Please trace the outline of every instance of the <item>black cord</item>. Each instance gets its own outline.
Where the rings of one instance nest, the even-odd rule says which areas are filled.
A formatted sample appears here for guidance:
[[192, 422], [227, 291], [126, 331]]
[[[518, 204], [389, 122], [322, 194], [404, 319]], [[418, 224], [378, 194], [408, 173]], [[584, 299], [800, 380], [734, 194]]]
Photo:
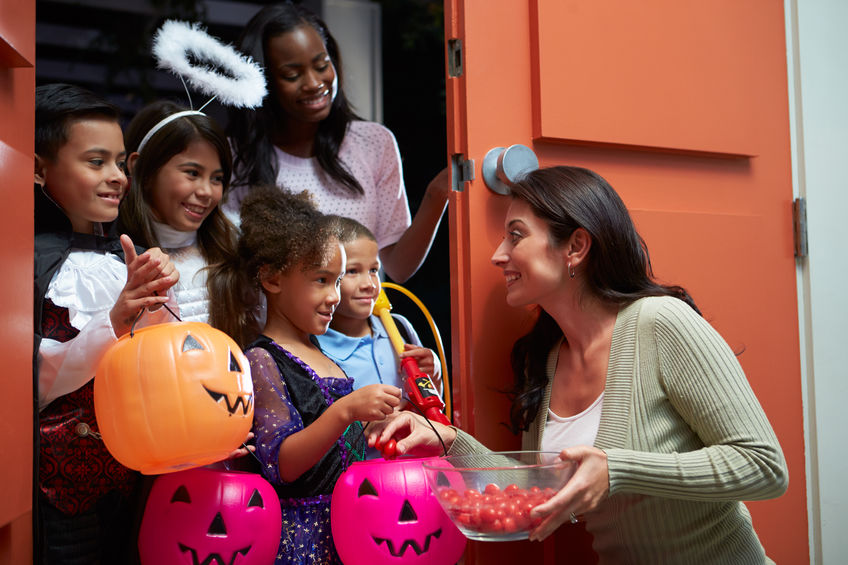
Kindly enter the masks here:
[[[354, 454], [353, 449], [356, 444], [359, 443], [360, 439], [364, 436], [365, 430], [370, 422], [366, 422], [364, 426], [362, 426], [360, 432], [356, 436], [350, 443], [351, 448], [348, 452], [345, 459], [344, 463], [344, 467], [347, 468], [350, 464], [350, 460]], [[365, 451], [366, 453], [368, 448], [367, 443], [365, 447]], [[363, 453], [363, 457], [366, 455]]]
[[[162, 303], [162, 305], [177, 321], [182, 322], [181, 318], [171, 310], [167, 303]], [[154, 291], [154, 296], [159, 296], [158, 291]]]
[[242, 445], [248, 452], [251, 455], [255, 458], [258, 463], [259, 461], [260, 467], [261, 467], [263, 463], [262, 462], [254, 452], [254, 451], [250, 450], [248, 445], [244, 442], [243, 441]]
[[[146, 308], [141, 308], [136, 316], [130, 329], [130, 338], [134, 337], [134, 331], [135, 327]], [[168, 303], [162, 303], [162, 305], [177, 321], [182, 322], [181, 318], [166, 304]], [[158, 292], [152, 293], [156, 296], [158, 296]]]
[[144, 311], [144, 308], [141, 308], [135, 318], [131, 326], [130, 331], [130, 338], [134, 337], [134, 331], [135, 327], [138, 322]]
[[180, 322], [182, 321], [180, 317], [171, 310], [167, 303], [163, 303], [162, 305], [176, 320]]
[[[444, 455], [448, 456], [448, 450], [442, 438], [431, 421], [421, 409], [413, 402], [408, 398], [404, 396], [403, 398], [408, 401], [410, 405], [414, 407], [417, 412], [422, 416], [431, 428], [438, 439], [443, 449]], [[358, 443], [359, 439], [363, 436], [367, 427], [371, 423], [370, 421], [365, 423], [355, 440], [351, 445]], [[352, 455], [349, 451], [348, 458]], [[349, 461], [345, 461], [346, 467]]]
[[[436, 436], [439, 440], [442, 446], [445, 457], [448, 455], [448, 451], [444, 442], [442, 438], [431, 421], [426, 415], [415, 403], [410, 401], [409, 404], [412, 405], [425, 420], [431, 428]], [[409, 400], [408, 398], [405, 399]]]

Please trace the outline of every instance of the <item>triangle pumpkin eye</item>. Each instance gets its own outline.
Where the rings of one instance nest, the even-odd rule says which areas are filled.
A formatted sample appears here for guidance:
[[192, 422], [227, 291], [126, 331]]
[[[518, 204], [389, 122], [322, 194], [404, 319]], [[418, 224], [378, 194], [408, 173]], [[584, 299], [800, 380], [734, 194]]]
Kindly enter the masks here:
[[202, 350], [206, 349], [190, 334], [185, 338], [182, 348], [182, 353], [190, 350]]
[[231, 350], [230, 353], [230, 363], [229, 370], [232, 371], [237, 372], [241, 372], [241, 368]]
[[437, 485], [440, 486], [451, 486], [449, 480], [445, 474], [445, 473], [440, 471], [437, 476]]
[[170, 502], [172, 503], [176, 502], [191, 503], [191, 498], [187, 489], [184, 485], [181, 485], [175, 492], [172, 497]]
[[259, 489], [254, 489], [253, 493], [248, 503], [247, 507], [257, 507], [264, 508], [264, 502], [261, 495], [258, 490]]
[[364, 479], [359, 488], [358, 497], [367, 495], [374, 496], [378, 496], [378, 494], [372, 483], [367, 479]]

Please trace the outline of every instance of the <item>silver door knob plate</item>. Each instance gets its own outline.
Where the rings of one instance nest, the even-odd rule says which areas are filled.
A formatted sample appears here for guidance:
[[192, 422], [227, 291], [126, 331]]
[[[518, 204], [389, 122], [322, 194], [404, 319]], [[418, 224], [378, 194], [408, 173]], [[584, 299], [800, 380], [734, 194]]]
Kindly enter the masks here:
[[510, 193], [511, 187], [525, 175], [539, 168], [538, 159], [532, 149], [523, 145], [516, 144], [507, 148], [496, 147], [487, 152], [482, 164], [482, 173], [485, 184], [493, 191], [499, 194], [506, 195]]

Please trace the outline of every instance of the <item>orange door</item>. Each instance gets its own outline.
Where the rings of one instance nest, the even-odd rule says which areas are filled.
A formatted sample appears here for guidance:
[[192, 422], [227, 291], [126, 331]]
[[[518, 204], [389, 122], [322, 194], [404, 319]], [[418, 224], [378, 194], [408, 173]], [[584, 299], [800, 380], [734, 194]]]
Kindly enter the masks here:
[[[649, 0], [637, 3], [606, 0], [445, 0], [449, 66], [462, 69], [447, 82], [449, 152], [475, 161], [475, 179], [454, 194], [450, 207], [455, 420], [492, 448], [516, 448], [519, 441], [504, 430], [509, 401], [497, 391], [509, 386], [508, 352], [515, 338], [529, 329], [527, 311], [505, 306], [503, 280], [488, 260], [502, 236], [502, 220], [509, 198], [492, 193], [482, 181], [481, 164], [490, 148], [522, 143], [534, 149], [543, 165], [570, 164], [594, 169], [621, 193], [650, 249], [655, 273], [661, 281], [686, 285], [708, 319], [740, 355], [740, 361], [781, 442], [790, 470], [790, 490], [778, 500], [749, 503], [755, 526], [770, 558], [783, 563], [804, 563], [809, 561], [799, 350], [791, 212], [792, 202], [783, 2]], [[552, 543], [469, 544], [468, 563], [536, 563], [591, 562], [580, 534], [564, 526]], [[461, 54], [449, 49], [461, 42]]]
[[0, 279], [0, 355], [3, 360], [3, 408], [0, 412], [0, 450], [4, 463], [0, 468], [0, 564], [27, 563], [32, 561], [31, 531], [33, 426], [32, 421], [32, 336], [33, 202], [32, 198], [34, 102], [35, 18], [35, 0], [0, 0], [0, 180], [0, 200], [6, 210], [0, 226], [0, 260], [3, 266], [3, 275]]

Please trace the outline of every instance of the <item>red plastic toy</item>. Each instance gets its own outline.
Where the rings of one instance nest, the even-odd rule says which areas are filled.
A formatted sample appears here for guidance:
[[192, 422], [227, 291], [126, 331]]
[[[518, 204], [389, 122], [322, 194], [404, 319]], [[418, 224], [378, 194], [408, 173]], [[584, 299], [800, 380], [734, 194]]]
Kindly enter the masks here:
[[[421, 371], [415, 359], [410, 357], [401, 358], [401, 366], [406, 374], [404, 382], [404, 391], [409, 400], [429, 419], [447, 425], [451, 424], [444, 412], [445, 404], [433, 383], [429, 375]], [[381, 290], [373, 309], [374, 314], [378, 316], [383, 324], [395, 349], [399, 356], [404, 352], [404, 342], [390, 313], [391, 305], [384, 291]]]

